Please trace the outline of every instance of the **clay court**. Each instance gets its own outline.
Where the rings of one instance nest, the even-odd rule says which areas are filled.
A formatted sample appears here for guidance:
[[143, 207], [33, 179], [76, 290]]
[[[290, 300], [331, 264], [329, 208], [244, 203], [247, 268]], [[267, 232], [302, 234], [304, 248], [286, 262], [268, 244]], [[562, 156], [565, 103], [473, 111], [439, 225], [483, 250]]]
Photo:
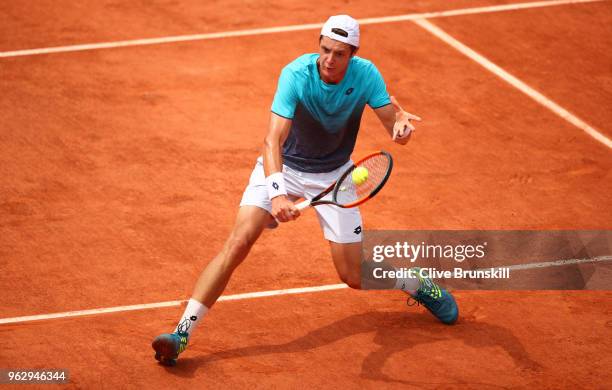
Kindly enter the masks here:
[[10, 2], [0, 8], [0, 331], [0, 368], [67, 368], [71, 375], [66, 388], [501, 388], [606, 388], [612, 381], [612, 291], [454, 291], [461, 313], [457, 325], [443, 326], [421, 307], [406, 307], [404, 293], [352, 291], [339, 282], [313, 210], [307, 211], [299, 220], [265, 232], [196, 333], [175, 368], [155, 363], [150, 343], [157, 334], [173, 330], [201, 270], [218, 251], [231, 228], [240, 199], [262, 145], [278, 75], [283, 66], [301, 54], [316, 51], [320, 27], [330, 14], [347, 13], [361, 21], [362, 41], [359, 55], [374, 62], [405, 109], [424, 118], [406, 147], [392, 143], [370, 108], [366, 109], [354, 154], [383, 149], [394, 155], [395, 169], [383, 192], [362, 207], [365, 229], [612, 229], [612, 33], [612, 1], [553, 1], [532, 3], [482, 0], [306, 3], [299, 1], [202, 2], [193, 0], [144, 2], [43, 0], [35, 2]]

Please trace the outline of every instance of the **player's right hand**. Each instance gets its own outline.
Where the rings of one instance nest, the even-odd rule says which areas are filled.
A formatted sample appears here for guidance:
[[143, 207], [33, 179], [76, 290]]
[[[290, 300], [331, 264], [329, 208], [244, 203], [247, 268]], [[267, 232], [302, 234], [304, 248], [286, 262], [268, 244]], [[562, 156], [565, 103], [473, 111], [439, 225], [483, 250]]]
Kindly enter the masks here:
[[294, 220], [300, 216], [300, 211], [295, 207], [294, 203], [289, 200], [286, 195], [282, 195], [275, 197], [271, 200], [272, 206], [272, 215], [277, 221], [282, 222], [286, 222]]

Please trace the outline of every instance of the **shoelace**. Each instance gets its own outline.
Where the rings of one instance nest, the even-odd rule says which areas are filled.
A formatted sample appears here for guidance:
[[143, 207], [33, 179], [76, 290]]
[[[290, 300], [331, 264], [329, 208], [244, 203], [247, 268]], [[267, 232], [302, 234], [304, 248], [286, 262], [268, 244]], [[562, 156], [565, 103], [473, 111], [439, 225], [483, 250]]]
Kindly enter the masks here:
[[417, 306], [422, 304], [421, 300], [418, 298], [411, 295], [409, 295], [409, 297], [407, 299], [407, 305], [410, 307], [417, 305]]
[[177, 327], [177, 332], [178, 334], [185, 333], [185, 334], [189, 332], [187, 331], [190, 329], [192, 321], [188, 318], [185, 318]]
[[438, 308], [441, 304], [441, 302], [435, 299], [430, 302], [429, 303], [429, 307], [428, 305], [423, 299], [417, 296], [408, 295], [410, 296], [407, 299], [407, 305], [410, 307], [417, 305], [418, 306], [422, 305], [426, 307], [432, 308]]
[[409, 298], [407, 300], [407, 306], [422, 305], [426, 305], [422, 297], [423, 295], [428, 297], [436, 301], [442, 296], [441, 290], [431, 279], [427, 278], [420, 278], [421, 285], [417, 290], [417, 295], [415, 296], [409, 295]]

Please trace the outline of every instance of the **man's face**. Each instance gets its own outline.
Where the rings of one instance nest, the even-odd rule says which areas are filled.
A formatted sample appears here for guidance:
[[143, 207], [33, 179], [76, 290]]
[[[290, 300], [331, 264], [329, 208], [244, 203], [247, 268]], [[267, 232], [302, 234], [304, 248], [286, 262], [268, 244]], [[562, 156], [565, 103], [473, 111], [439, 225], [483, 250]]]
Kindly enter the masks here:
[[345, 43], [337, 41], [323, 35], [319, 45], [319, 52], [320, 56], [318, 62], [320, 75], [323, 80], [328, 83], [337, 83], [341, 81], [347, 69], [350, 60], [353, 54], [351, 46]]

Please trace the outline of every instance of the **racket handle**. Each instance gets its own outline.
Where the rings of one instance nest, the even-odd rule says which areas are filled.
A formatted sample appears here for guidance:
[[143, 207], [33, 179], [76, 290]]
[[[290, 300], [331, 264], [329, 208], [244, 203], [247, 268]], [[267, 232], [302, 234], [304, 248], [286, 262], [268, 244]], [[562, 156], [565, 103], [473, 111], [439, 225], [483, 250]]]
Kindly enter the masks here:
[[301, 211], [304, 209], [305, 209], [310, 206], [311, 202], [312, 201], [307, 199], [295, 205], [296, 208]]

